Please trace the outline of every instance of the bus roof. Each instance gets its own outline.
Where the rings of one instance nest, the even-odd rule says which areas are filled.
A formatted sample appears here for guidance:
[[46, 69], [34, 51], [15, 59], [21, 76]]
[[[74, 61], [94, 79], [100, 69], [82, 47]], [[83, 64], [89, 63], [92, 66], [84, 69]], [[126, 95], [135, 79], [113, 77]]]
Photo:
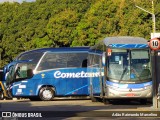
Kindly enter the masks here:
[[53, 52], [60, 51], [88, 51], [89, 49], [89, 47], [62, 47], [58, 48], [41, 48], [28, 51], [21, 53], [24, 54], [22, 53], [33, 52], [45, 52], [49, 51]]
[[137, 37], [125, 36], [118, 36], [116, 37], [106, 37], [103, 41], [106, 46], [110, 45], [111, 44], [147, 44], [147, 40], [141, 37]]
[[34, 52], [42, 52], [43, 53], [48, 51], [49, 52], [63, 52], [63, 51], [67, 52], [68, 50], [68, 52], [75, 51], [88, 52], [89, 48], [88, 46], [85, 46], [81, 47], [67, 47], [53, 48], [43, 48], [35, 49], [24, 52], [19, 55], [18, 55], [16, 59], [23, 55]]

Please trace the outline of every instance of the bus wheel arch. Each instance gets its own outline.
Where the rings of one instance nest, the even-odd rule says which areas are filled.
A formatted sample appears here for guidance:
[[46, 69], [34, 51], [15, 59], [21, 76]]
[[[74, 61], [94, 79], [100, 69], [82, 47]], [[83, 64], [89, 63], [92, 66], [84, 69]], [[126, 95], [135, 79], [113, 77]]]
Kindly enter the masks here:
[[39, 90], [39, 94], [38, 95], [40, 99], [40, 100], [45, 101], [49, 101], [53, 99], [55, 95], [55, 88], [53, 86], [46, 85], [42, 86]]

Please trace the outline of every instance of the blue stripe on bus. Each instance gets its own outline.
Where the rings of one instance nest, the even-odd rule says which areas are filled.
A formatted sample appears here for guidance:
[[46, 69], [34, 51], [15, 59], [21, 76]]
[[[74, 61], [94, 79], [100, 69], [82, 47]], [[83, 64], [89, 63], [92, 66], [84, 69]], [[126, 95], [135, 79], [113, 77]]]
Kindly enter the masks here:
[[147, 48], [149, 46], [145, 44], [111, 44], [108, 46], [115, 48]]
[[67, 93], [68, 94], [64, 94], [67, 95], [72, 94], [74, 92], [86, 87], [88, 87], [88, 85], [85, 85], [81, 87], [72, 91]]
[[112, 86], [120, 88], [144, 88], [146, 86], [152, 85], [152, 81], [143, 83], [135, 84], [127, 84], [117, 83], [109, 81], [106, 81], [106, 85]]

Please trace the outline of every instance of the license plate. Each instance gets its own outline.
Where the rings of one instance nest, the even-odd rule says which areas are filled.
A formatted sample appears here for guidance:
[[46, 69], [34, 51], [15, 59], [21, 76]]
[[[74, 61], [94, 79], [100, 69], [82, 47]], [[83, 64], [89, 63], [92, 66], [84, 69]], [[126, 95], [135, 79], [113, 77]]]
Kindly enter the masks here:
[[125, 96], [132, 97], [136, 95], [132, 93], [129, 93]]

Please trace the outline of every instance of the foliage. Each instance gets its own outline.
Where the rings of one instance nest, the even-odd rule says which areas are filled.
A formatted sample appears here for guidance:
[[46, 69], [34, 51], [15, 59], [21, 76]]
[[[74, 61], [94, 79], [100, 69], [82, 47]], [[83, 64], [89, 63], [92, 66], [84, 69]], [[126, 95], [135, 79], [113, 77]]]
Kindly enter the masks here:
[[[136, 36], [143, 37], [150, 40], [150, 34], [152, 31], [152, 15], [137, 8], [135, 4], [147, 10], [152, 12], [152, 8], [151, 1], [145, 0], [142, 1], [126, 0], [66, 0], [37, 0], [36, 2], [32, 2], [14, 3], [5, 2], [0, 4], [0, 12], [1, 10], [0, 19], [0, 68], [15, 58], [21, 52], [37, 48], [52, 47], [75, 46], [92, 46], [98, 41], [108, 36]], [[160, 13], [159, 8], [160, 4], [159, 0], [154, 0], [154, 4], [156, 19], [156, 32], [160, 31]]]

